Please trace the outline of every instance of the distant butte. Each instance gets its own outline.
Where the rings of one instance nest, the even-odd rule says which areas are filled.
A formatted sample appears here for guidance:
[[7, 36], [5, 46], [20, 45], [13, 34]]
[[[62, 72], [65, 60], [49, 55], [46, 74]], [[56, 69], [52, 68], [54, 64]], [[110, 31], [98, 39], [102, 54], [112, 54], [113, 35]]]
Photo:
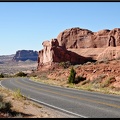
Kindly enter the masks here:
[[25, 60], [37, 61], [38, 57], [38, 52], [37, 51], [29, 50], [18, 50], [14, 56], [12, 60], [15, 61], [27, 61]]

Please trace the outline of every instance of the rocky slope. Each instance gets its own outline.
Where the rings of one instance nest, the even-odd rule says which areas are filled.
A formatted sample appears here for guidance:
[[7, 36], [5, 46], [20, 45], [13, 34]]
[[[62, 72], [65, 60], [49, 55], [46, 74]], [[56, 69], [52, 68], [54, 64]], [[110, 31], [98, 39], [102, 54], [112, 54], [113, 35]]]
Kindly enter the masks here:
[[5, 62], [11, 61], [13, 58], [15, 54], [11, 54], [13, 55], [1, 55], [0, 58], [0, 64], [4, 63]]
[[[120, 64], [120, 60], [114, 60], [110, 61], [98, 62], [93, 63], [89, 63], [81, 65], [75, 65], [74, 68], [77, 74], [76, 73], [76, 77], [79, 76], [86, 78], [84, 81], [82, 81], [78, 84], [75, 85], [78, 86], [91, 85], [92, 84], [94, 88], [98, 89], [102, 88], [101, 89], [108, 87], [106, 88], [110, 87], [111, 89], [115, 89], [114, 88], [119, 91], [120, 89], [120, 66], [119, 68]], [[54, 81], [59, 81], [61, 84], [64, 83], [66, 84], [69, 76], [70, 75], [70, 71], [71, 67], [66, 69], [61, 68], [63, 69], [57, 69], [54, 71], [53, 71], [47, 75], [48, 78], [53, 80]]]
[[111, 60], [115, 60], [120, 59], [120, 46], [116, 46], [118, 47], [108, 47], [102, 52], [98, 55], [97, 60], [100, 61]]

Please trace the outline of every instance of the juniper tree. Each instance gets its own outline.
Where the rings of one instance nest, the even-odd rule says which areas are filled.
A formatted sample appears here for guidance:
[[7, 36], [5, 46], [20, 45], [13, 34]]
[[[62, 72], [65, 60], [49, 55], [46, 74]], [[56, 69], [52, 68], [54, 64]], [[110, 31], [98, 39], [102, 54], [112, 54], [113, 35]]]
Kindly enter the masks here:
[[68, 83], [75, 83], [75, 80], [76, 72], [73, 68], [73, 66], [70, 71], [70, 75], [68, 79]]

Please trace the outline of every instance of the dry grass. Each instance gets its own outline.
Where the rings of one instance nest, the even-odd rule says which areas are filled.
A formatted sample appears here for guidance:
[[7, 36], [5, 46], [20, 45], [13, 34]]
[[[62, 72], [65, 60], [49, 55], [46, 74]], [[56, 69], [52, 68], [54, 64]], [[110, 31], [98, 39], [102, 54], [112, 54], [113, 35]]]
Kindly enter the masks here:
[[[85, 80], [79, 83], [80, 84], [75, 84], [71, 83], [73, 84], [69, 84], [68, 85], [67, 80], [62, 80], [64, 81], [49, 79], [50, 80], [45, 79], [47, 80], [43, 80], [39, 78], [35, 77], [31, 77], [31, 80], [38, 82], [41, 82], [47, 84], [59, 86], [73, 88], [81, 90], [93, 91], [109, 94], [113, 94], [120, 95], [120, 91], [117, 91], [111, 87], [109, 87], [107, 86], [111, 83], [109, 82], [115, 77], [112, 77], [108, 78], [101, 86], [100, 80], [101, 82], [103, 77], [104, 79], [104, 76], [99, 76], [101, 77], [97, 77], [99, 78], [93, 82], [95, 83], [93, 85], [90, 80]], [[104, 87], [102, 86], [103, 84], [104, 86]]]

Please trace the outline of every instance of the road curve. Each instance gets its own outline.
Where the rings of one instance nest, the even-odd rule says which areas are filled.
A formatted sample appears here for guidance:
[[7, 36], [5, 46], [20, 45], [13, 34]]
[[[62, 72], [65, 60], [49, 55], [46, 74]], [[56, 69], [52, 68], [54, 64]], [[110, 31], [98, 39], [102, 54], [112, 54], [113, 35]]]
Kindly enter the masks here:
[[59, 87], [50, 85], [48, 85], [41, 83], [35, 82], [27, 78], [9, 78], [9, 79], [1, 81], [1, 84], [2, 86], [11, 90], [19, 89], [21, 90], [21, 94], [37, 102], [59, 110], [74, 116], [82, 118], [120, 118], [120, 96], [118, 95], [110, 95], [94, 92], [85, 91], [81, 90], [76, 90], [68, 88]]

